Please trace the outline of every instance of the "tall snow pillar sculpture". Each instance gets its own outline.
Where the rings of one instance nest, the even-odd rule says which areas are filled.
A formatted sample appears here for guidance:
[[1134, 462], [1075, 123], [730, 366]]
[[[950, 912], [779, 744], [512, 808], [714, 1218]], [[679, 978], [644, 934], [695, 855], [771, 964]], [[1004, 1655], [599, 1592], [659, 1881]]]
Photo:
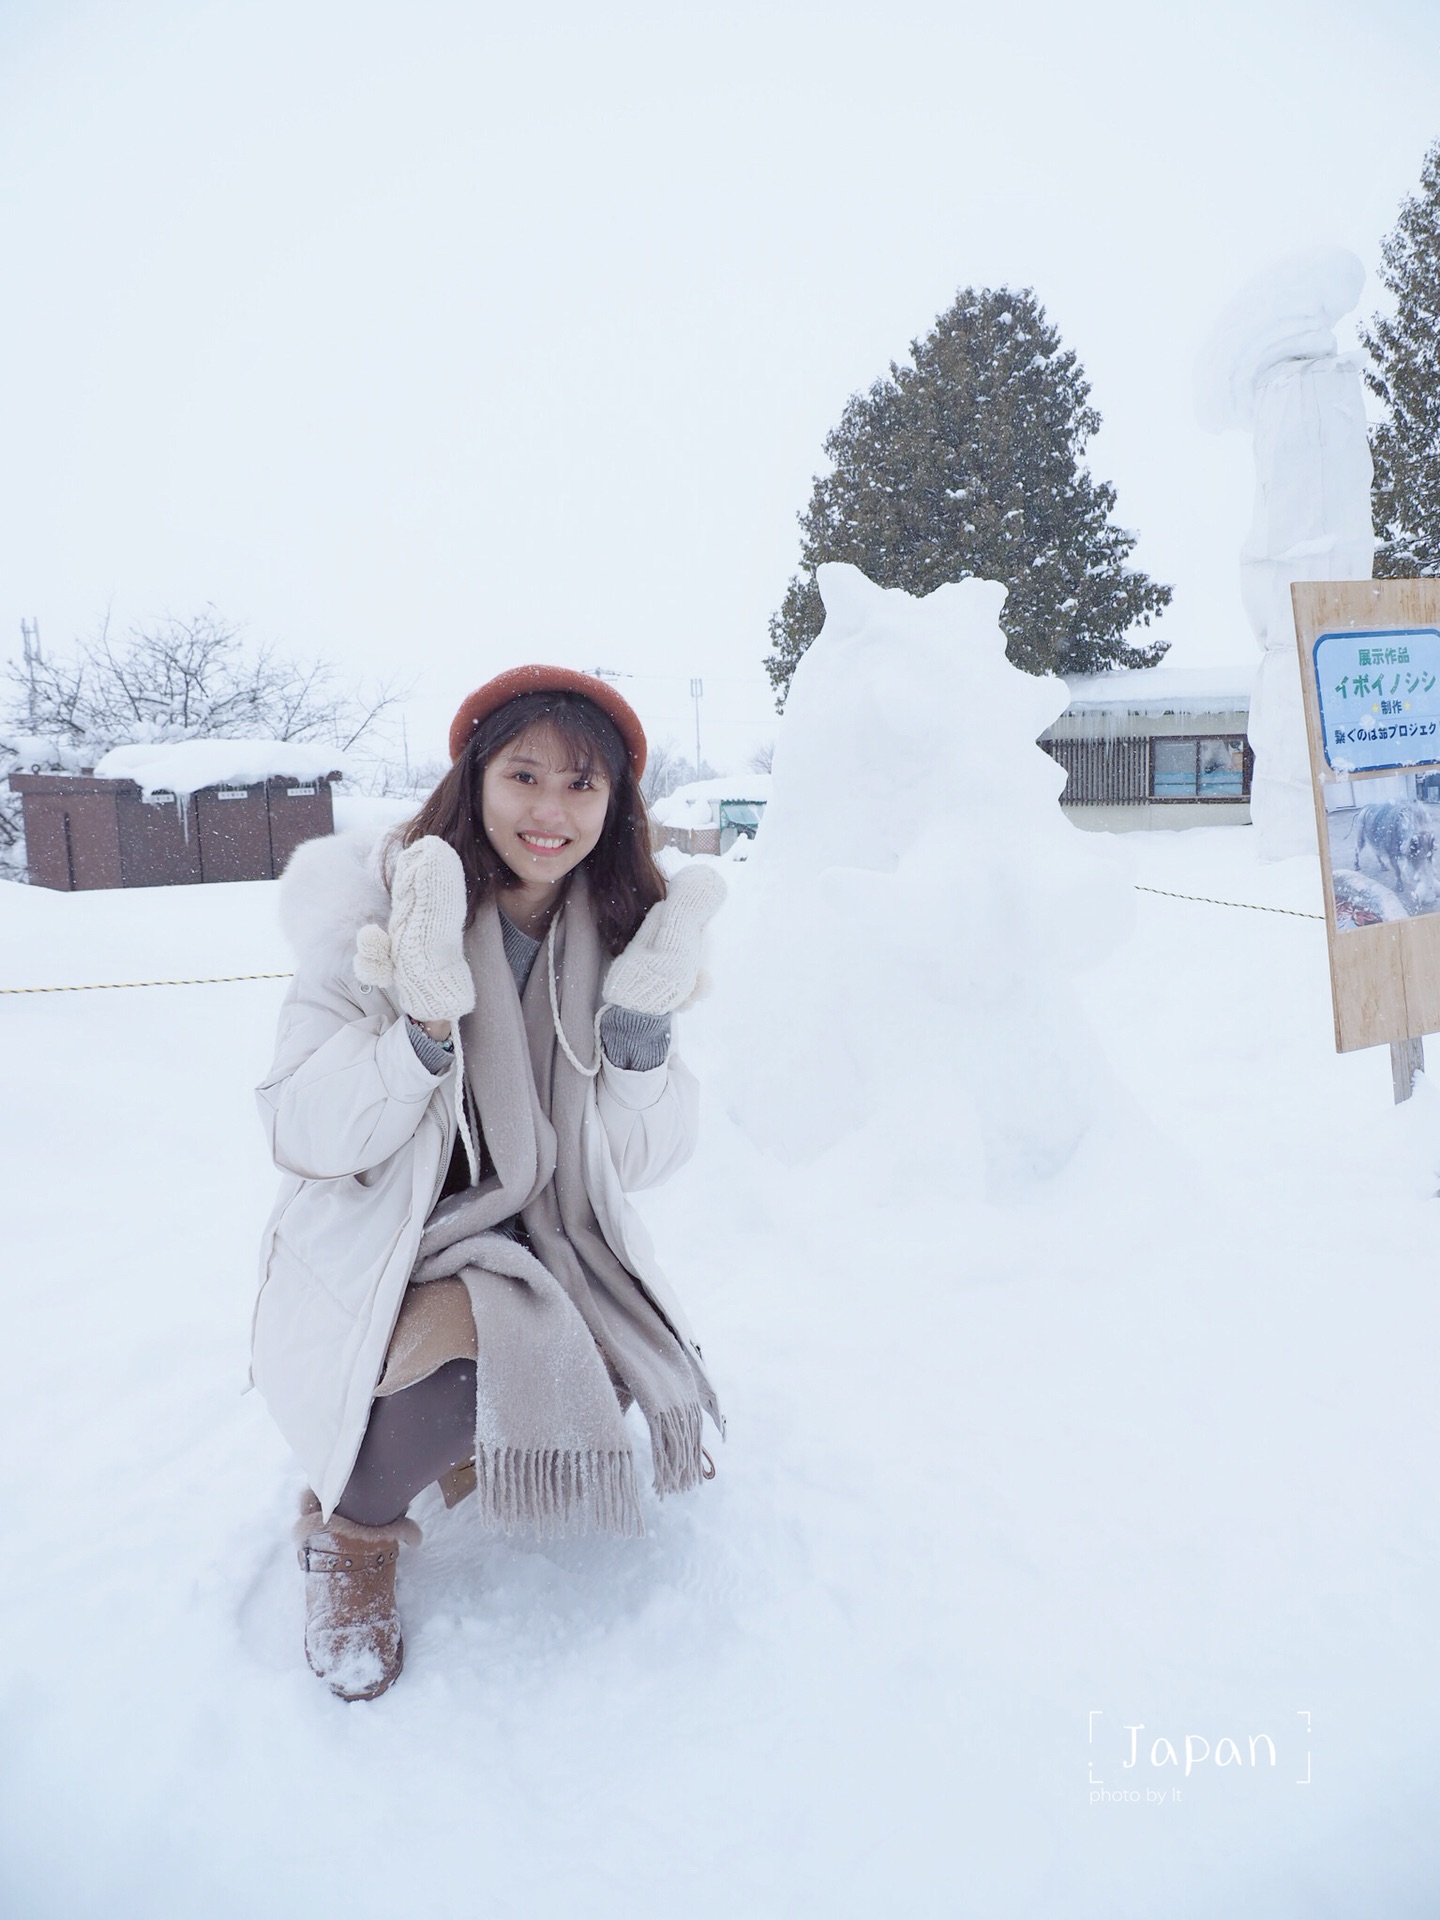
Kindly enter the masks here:
[[1315, 827], [1290, 589], [1295, 580], [1368, 578], [1372, 572], [1374, 541], [1370, 500], [1372, 475], [1359, 355], [1339, 353], [1333, 324], [1357, 305], [1366, 273], [1359, 259], [1342, 248], [1320, 248], [1286, 258], [1247, 284], [1223, 312], [1196, 368], [1196, 406], [1201, 426], [1213, 431], [1244, 427], [1253, 433], [1256, 485], [1254, 516], [1240, 555], [1241, 599], [1263, 653], [1251, 700], [1249, 736], [1255, 757], [1251, 807], [1263, 858], [1279, 859], [1315, 850]]

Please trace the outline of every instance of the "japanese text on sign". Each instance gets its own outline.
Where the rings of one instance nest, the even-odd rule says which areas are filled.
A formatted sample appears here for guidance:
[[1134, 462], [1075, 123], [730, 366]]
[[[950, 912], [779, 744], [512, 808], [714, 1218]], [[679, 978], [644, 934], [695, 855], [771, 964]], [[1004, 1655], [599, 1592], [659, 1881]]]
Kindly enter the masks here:
[[1323, 633], [1314, 644], [1313, 655], [1326, 759], [1331, 771], [1340, 774], [1440, 763], [1440, 628], [1417, 628], [1391, 631]]

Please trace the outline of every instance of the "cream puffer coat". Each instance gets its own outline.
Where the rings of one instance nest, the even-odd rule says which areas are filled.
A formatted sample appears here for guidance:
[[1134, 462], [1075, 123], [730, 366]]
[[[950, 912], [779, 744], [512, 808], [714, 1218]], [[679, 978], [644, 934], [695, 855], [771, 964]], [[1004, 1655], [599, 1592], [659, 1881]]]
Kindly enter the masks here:
[[[283, 1184], [262, 1236], [251, 1374], [328, 1515], [350, 1476], [425, 1223], [443, 1184], [457, 1132], [452, 1068], [436, 1077], [415, 1056], [400, 1009], [381, 988], [361, 988], [353, 968], [357, 929], [388, 921], [389, 897], [379, 873], [379, 835], [359, 830], [301, 845], [280, 882], [280, 920], [296, 951], [297, 971], [282, 1008], [275, 1060], [256, 1096]], [[647, 1071], [621, 1071], [607, 1061], [591, 1087], [582, 1136], [585, 1187], [606, 1241], [688, 1348], [700, 1352], [655, 1263], [651, 1241], [625, 1194], [662, 1181], [691, 1155], [695, 1136], [699, 1091], [672, 1047], [667, 1063]]]

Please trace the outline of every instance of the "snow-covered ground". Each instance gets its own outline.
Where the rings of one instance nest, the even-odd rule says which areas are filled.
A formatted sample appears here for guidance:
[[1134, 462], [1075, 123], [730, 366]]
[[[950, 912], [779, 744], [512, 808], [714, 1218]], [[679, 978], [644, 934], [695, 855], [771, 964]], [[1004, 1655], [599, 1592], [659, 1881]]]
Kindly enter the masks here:
[[[766, 1156], [714, 1100], [699, 1155], [646, 1209], [721, 1380], [732, 1427], [714, 1486], [654, 1511], [643, 1543], [490, 1544], [426, 1497], [427, 1541], [403, 1572], [408, 1670], [381, 1702], [344, 1707], [302, 1665], [298, 1575], [285, 1537], [298, 1477], [243, 1376], [254, 1241], [272, 1186], [248, 1092], [266, 1064], [281, 982], [0, 998], [5, 1037], [6, 1289], [0, 1908], [20, 1918], [427, 1915], [976, 1916], [975, 1920], [1431, 1914], [1440, 1858], [1433, 1818], [1436, 1318], [1440, 1096], [1393, 1108], [1385, 1052], [1334, 1056], [1320, 921], [1138, 894], [1132, 932], [1079, 986], [1132, 1121], [1130, 1153], [1081, 1155], [1036, 1198], [1005, 1206], [868, 1176], [844, 1142], [799, 1168]], [[68, 896], [0, 887], [4, 986], [284, 969], [269, 885]], [[1318, 912], [1317, 863], [1258, 864], [1249, 829], [1126, 836], [1120, 853], [1144, 886]], [[684, 1019], [687, 1056], [724, 1084], [729, 911], [719, 924], [715, 995]], [[1235, 1739], [1241, 1763], [1183, 1765], [1191, 1753]], [[1151, 1766], [1154, 1740], [1170, 1739], [1181, 1764]]]

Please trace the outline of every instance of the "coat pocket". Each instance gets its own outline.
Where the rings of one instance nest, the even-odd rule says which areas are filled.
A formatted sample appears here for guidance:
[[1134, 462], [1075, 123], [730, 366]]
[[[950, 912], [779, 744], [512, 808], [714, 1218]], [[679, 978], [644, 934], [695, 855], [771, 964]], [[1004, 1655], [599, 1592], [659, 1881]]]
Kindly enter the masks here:
[[362, 1178], [349, 1175], [327, 1180], [308, 1181], [285, 1210], [274, 1230], [270, 1263], [272, 1279], [283, 1271], [301, 1269], [310, 1282], [324, 1289], [348, 1314], [358, 1315], [366, 1311], [380, 1279], [395, 1258], [400, 1242], [408, 1236], [418, 1244], [420, 1226], [410, 1205], [411, 1168], [407, 1156], [399, 1156]]

